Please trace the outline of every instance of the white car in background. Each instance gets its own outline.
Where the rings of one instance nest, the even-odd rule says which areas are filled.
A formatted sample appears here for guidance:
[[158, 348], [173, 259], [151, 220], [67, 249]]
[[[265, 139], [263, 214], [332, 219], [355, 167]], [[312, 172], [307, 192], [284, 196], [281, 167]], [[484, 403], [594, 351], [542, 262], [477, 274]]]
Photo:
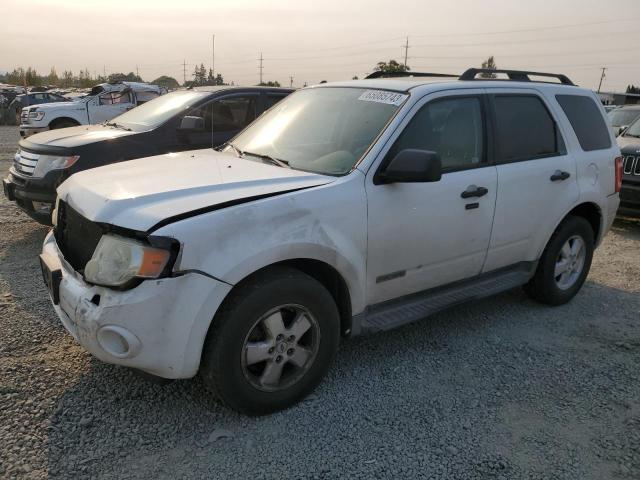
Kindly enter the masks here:
[[105, 122], [143, 103], [166, 93], [166, 88], [160, 86], [137, 82], [118, 82], [101, 84], [92, 88], [88, 95], [71, 101], [41, 104], [23, 108], [21, 115], [20, 128], [20, 135], [24, 138], [36, 133], [52, 129], [63, 128], [88, 124], [97, 124]]
[[532, 298], [552, 306], [568, 302], [580, 290], [589, 271], [594, 250], [611, 227], [619, 202], [623, 160], [597, 97], [561, 75], [541, 74], [561, 80], [555, 84], [530, 81], [528, 72], [507, 71], [508, 81], [483, 80], [477, 74], [502, 72], [472, 69], [458, 79], [433, 82], [420, 78], [366, 80], [326, 84], [297, 91], [270, 109], [231, 141], [223, 151], [200, 150], [139, 159], [76, 173], [59, 187], [53, 230], [46, 238], [40, 258], [43, 272], [58, 317], [75, 339], [99, 359], [168, 378], [189, 378], [199, 373], [217, 397], [236, 410], [260, 415], [292, 405], [315, 388], [327, 372], [337, 352], [340, 337], [383, 331], [418, 320], [448, 306], [523, 286]]

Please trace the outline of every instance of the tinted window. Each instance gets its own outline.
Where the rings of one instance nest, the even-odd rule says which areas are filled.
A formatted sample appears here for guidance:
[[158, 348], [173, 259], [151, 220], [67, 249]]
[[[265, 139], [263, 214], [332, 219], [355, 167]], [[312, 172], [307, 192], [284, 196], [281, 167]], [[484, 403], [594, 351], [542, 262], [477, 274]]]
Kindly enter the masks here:
[[230, 98], [225, 98], [218, 100], [213, 103], [213, 113], [214, 131], [221, 132], [241, 130], [255, 119], [255, 107], [257, 96], [235, 96]]
[[496, 121], [496, 154], [498, 161], [505, 162], [530, 159], [557, 154], [560, 150], [557, 143], [557, 132], [555, 123], [545, 106], [539, 98], [535, 96], [500, 95], [494, 98]]
[[286, 95], [284, 94], [267, 94], [265, 97], [265, 110], [271, 108], [272, 106], [280, 101], [286, 97]]
[[393, 158], [400, 151], [406, 149], [416, 149], [434, 151], [440, 155], [443, 169], [452, 169], [470, 167], [479, 164], [483, 159], [483, 135], [482, 112], [480, 99], [468, 97], [439, 100], [430, 103], [421, 108], [411, 120], [391, 149], [387, 158]]
[[583, 150], [588, 151], [611, 148], [611, 142], [608, 128], [597, 105], [593, 99], [587, 96], [573, 95], [556, 95], [556, 98], [569, 120]]

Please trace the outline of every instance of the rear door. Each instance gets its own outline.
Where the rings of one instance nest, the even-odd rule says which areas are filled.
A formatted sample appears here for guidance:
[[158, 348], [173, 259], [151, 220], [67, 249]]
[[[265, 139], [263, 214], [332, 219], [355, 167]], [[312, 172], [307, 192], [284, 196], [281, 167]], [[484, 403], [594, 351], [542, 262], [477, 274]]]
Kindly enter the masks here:
[[548, 238], [549, 226], [554, 227], [576, 202], [579, 196], [575, 158], [568, 152], [563, 139], [565, 135], [556, 119], [557, 112], [536, 90], [522, 89], [490, 89], [489, 101], [494, 129], [494, 163], [497, 167], [498, 189], [492, 235], [486, 262], [483, 271], [490, 271], [520, 262], [537, 260]]

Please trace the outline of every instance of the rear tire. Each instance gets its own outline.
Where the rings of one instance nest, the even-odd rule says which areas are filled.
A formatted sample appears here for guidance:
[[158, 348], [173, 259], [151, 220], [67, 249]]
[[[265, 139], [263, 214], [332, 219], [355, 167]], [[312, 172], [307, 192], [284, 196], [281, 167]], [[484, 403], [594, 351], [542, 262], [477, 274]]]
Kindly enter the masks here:
[[561, 305], [571, 300], [581, 288], [589, 272], [594, 250], [594, 234], [591, 226], [588, 221], [581, 217], [569, 216], [556, 230], [549, 241], [540, 259], [535, 275], [524, 288], [528, 295], [535, 300], [548, 305]]
[[268, 414], [291, 406], [313, 391], [324, 377], [336, 355], [340, 334], [340, 322], [337, 306], [327, 289], [315, 279], [295, 269], [284, 267], [273, 267], [238, 285], [225, 301], [213, 320], [204, 345], [200, 373], [204, 382], [222, 403], [239, 412], [252, 415]]

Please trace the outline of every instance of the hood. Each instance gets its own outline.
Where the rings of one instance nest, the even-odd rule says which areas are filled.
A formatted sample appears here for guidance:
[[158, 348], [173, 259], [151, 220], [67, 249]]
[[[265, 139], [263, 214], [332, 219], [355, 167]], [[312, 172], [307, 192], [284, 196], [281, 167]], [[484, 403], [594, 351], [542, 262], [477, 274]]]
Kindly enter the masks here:
[[256, 161], [237, 158], [233, 153], [222, 153], [207, 149], [187, 152], [173, 153], [123, 162], [80, 172], [73, 175], [58, 188], [58, 196], [85, 217], [91, 220], [140, 231], [147, 231], [160, 222], [172, 217], [226, 203], [254, 197], [274, 194], [331, 183], [336, 177], [327, 176], [290, 169]]
[[640, 138], [620, 136], [616, 138], [617, 143], [623, 154], [640, 154]]
[[85, 125], [81, 126], [50, 130], [33, 135], [20, 142], [20, 146], [28, 150], [40, 151], [43, 146], [67, 148], [72, 148], [89, 144], [96, 142], [118, 138], [137, 133], [131, 131], [103, 125]]

